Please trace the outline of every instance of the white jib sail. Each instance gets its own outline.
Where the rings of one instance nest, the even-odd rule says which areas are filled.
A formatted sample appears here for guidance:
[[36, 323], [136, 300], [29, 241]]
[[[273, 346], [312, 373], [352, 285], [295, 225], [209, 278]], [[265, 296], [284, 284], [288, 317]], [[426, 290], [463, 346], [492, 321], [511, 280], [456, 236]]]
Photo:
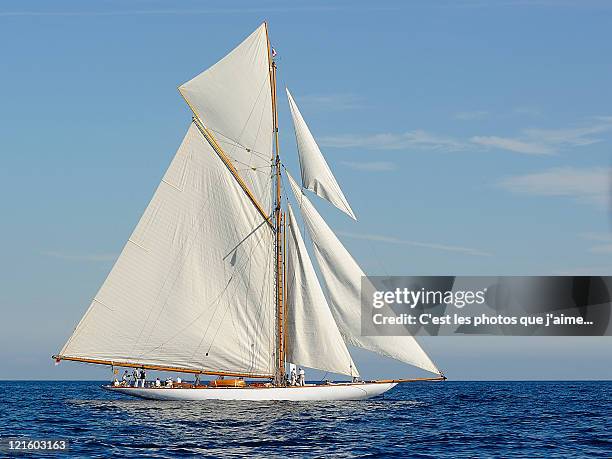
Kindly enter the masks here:
[[207, 70], [180, 86], [179, 90], [201, 122], [210, 130], [226, 154], [230, 157], [244, 180], [264, 209], [268, 210], [272, 208], [272, 193], [268, 185], [272, 164], [273, 119], [268, 44], [266, 27], [263, 23], [253, 33], [221, 60]]
[[330, 308], [341, 333], [347, 343], [359, 347], [396, 359], [439, 375], [440, 372], [413, 336], [361, 336], [361, 302], [360, 295], [362, 277], [366, 275], [301, 190], [299, 186], [291, 176], [287, 174], [292, 189], [299, 204], [307, 227], [312, 239], [315, 257], [327, 289]]
[[288, 89], [286, 89], [296, 137], [301, 173], [303, 187], [311, 191], [332, 204], [355, 220], [357, 220], [350, 206], [317, 144]]
[[193, 122], [161, 183], [111, 271], [86, 313], [61, 352], [64, 356], [208, 370], [270, 375], [274, 374], [275, 331], [274, 252], [274, 233]]
[[290, 205], [288, 209], [289, 221], [287, 240], [287, 315], [286, 352], [287, 360], [296, 364], [325, 371], [353, 376], [358, 376], [359, 374], [334, 320], [317, 277]]

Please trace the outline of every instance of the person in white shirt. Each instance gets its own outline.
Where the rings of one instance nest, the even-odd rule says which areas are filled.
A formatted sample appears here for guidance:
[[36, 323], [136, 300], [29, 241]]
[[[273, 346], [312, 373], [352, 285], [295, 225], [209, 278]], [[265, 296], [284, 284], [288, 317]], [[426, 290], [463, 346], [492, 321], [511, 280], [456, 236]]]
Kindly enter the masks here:
[[133, 383], [133, 387], [138, 387], [139, 374], [137, 369], [135, 367], [132, 373]]
[[295, 386], [297, 381], [297, 377], [295, 368], [292, 368], [290, 375], [290, 384], [291, 386]]
[[182, 380], [180, 377], [176, 377], [178, 378], [176, 380], [177, 384], [181, 384]]
[[304, 369], [300, 368], [299, 371], [299, 384], [300, 386], [304, 386], [305, 384], [305, 373]]
[[161, 387], [161, 382], [159, 378], [156, 378], [155, 382], [155, 386], [156, 388]]

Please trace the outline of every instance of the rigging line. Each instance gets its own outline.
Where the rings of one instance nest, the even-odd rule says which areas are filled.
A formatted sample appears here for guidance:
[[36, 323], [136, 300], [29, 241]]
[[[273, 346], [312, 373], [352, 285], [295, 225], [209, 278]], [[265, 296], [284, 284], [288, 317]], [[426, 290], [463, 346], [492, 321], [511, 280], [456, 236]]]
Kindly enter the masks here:
[[223, 137], [228, 140], [219, 139], [219, 142], [227, 144], [236, 148], [240, 148], [250, 153], [252, 153], [264, 160], [269, 161], [270, 159], [270, 155], [266, 155], [265, 153], [255, 149], [247, 147], [239, 142], [235, 139], [228, 136], [212, 128], [208, 127], [209, 130]]
[[[242, 143], [240, 141], [247, 128], [255, 110], [256, 105], [257, 106], [262, 94], [265, 83], [265, 78], [260, 87], [257, 96], [252, 105], [248, 116], [246, 120], [243, 125], [239, 135], [238, 136], [238, 143]], [[260, 122], [258, 126], [258, 130], [254, 140], [254, 144], [256, 145], [257, 140], [259, 137], [260, 130], [262, 119], [260, 115]], [[251, 162], [253, 158], [253, 154], [251, 152], [249, 160]]]
[[[269, 265], [270, 269], [266, 271], [265, 278], [262, 284], [260, 295], [260, 307], [254, 329], [256, 334], [260, 334], [268, 332], [267, 354], [268, 364], [272, 363], [272, 367], [268, 367], [268, 371], [273, 371], [274, 361], [275, 339], [275, 334], [268, 331], [274, 330], [274, 309], [269, 309], [273, 303], [268, 304], [264, 302], [264, 298], [272, 298], [275, 287], [274, 283], [271, 278], [274, 274], [274, 270], [273, 265]], [[273, 260], [272, 254], [275, 249], [274, 245], [268, 245], [266, 256], [266, 260]], [[271, 186], [274, 176], [271, 172], [266, 186]]]
[[212, 133], [204, 125], [197, 111], [185, 96], [179, 86], [179, 92], [194, 114], [192, 120], [202, 135], [206, 140], [237, 182], [265, 220], [269, 221], [271, 228], [273, 224], [270, 220], [270, 216], [265, 213], [258, 201], [235, 168], [232, 162], [227, 157], [226, 153], [219, 145]]
[[[200, 223], [192, 227], [191, 233], [180, 248], [179, 255], [176, 256], [175, 266], [181, 258], [181, 252], [187, 249], [187, 254], [191, 251], [195, 242], [195, 237], [193, 237], [193, 233], [202, 229], [207, 221], [203, 217], [204, 212], [210, 207], [210, 201], [208, 198], [203, 204], [200, 210], [199, 210], [197, 219]], [[169, 290], [165, 301], [160, 310], [144, 344], [145, 346], [148, 344], [153, 333], [156, 328], [162, 313], [164, 311], [168, 304], [170, 294], [170, 290]], [[171, 270], [165, 280], [163, 285], [158, 294], [158, 298], [160, 296], [170, 276]], [[176, 283], [184, 266], [181, 266], [179, 270], [175, 275], [174, 283]], [[141, 330], [141, 334], [143, 332], [149, 317], [153, 310], [154, 305], [150, 310], [145, 324]], [[187, 248], [188, 242], [191, 242], [191, 246]], [[225, 174], [217, 174], [221, 177]]]
[[228, 156], [228, 157], [237, 163], [244, 165], [251, 169], [255, 169], [266, 168], [270, 166], [271, 162], [269, 161], [268, 160], [265, 164], [257, 165], [251, 164], [240, 160], [236, 158], [229, 155]]
[[181, 334], [190, 327], [212, 306], [219, 302], [222, 297], [229, 286], [234, 276], [231, 276], [226, 285], [217, 296], [208, 304], [206, 309], [205, 309], [189, 323], [172, 336], [165, 341], [154, 347], [146, 351], [144, 351], [138, 356], [140, 357], [144, 356], [162, 347], [167, 344]]
[[244, 168], [238, 168], [235, 170], [239, 171], [243, 171], [256, 172], [264, 175], [267, 176], [268, 174], [267, 172], [259, 170], [259, 168], [246, 167]]
[[200, 132], [204, 136], [206, 140], [226, 167], [230, 173], [239, 185], [260, 214], [269, 224], [272, 229], [274, 226], [271, 220], [271, 216], [266, 214], [261, 205], [238, 172], [236, 171], [235, 166], [218, 144], [212, 135], [201, 123], [197, 117], [193, 117], [193, 121]]
[[[238, 275], [240, 275], [241, 270], [245, 268], [249, 261], [251, 257], [246, 257], [243, 265], [239, 265], [234, 267], [232, 276], [232, 280]], [[202, 343], [205, 338], [212, 321], [211, 321], [207, 327], [203, 336], [199, 344], [194, 353], [198, 351]], [[263, 240], [263, 235], [252, 249], [250, 256], [253, 252], [259, 245]], [[212, 315], [216, 315], [216, 312]], [[229, 288], [229, 283], [228, 286]]]
[[[244, 269], [249, 263], [252, 258], [253, 253], [259, 246], [263, 240], [263, 235], [257, 242], [255, 246], [251, 248], [251, 253], [248, 255], [250, 256], [245, 259], [247, 260], [244, 266], [243, 267], [239, 269]], [[209, 353], [219, 332], [221, 326], [221, 322], [214, 336], [210, 343], [210, 345], [207, 351], [207, 353]], [[210, 328], [210, 324], [209, 324], [200, 342], [193, 355], [199, 350], [202, 345], [203, 342], [206, 337], [206, 334], [208, 334], [208, 329]], [[225, 313], [222, 319], [224, 318], [226, 313], [227, 313], [227, 308]], [[249, 270], [249, 279], [250, 279], [250, 272]], [[248, 284], [250, 287], [250, 280], [249, 281]], [[257, 230], [257, 228], [256, 228], [253, 232]], [[235, 268], [236, 271], [239, 268]], [[223, 259], [227, 258], [228, 255]], [[234, 250], [236, 249], [233, 249], [230, 253]], [[268, 252], [269, 254], [269, 250], [268, 248]], [[236, 289], [237, 291], [237, 286]]]
[[[260, 113], [260, 115], [257, 133], [255, 139], [255, 143], [259, 137], [259, 136], [261, 132], [262, 123], [264, 118], [263, 109], [264, 111], [265, 106], [263, 106], [262, 109], [262, 113]], [[253, 154], [252, 152], [249, 160], [252, 161], [253, 159]], [[273, 158], [271, 158], [270, 161], [273, 161]]]
[[[239, 344], [242, 337], [238, 331], [233, 313], [234, 309], [233, 304], [233, 299], [237, 298], [238, 289], [241, 285], [241, 280], [239, 275], [235, 283], [233, 291], [231, 295], [226, 296], [227, 304], [225, 311], [219, 322], [216, 333], [214, 335], [209, 348], [206, 353], [205, 357], [208, 357], [214, 343], [222, 326], [225, 322], [225, 319], [229, 311], [230, 320], [229, 320], [231, 324], [238, 342]], [[245, 362], [244, 354], [242, 350], [241, 346], [236, 346], [241, 354], [240, 359], [241, 362]], [[248, 299], [246, 299], [247, 305], [248, 308]], [[248, 265], [248, 262], [245, 264]]]
[[[267, 292], [269, 299], [271, 285], [269, 277], [273, 269], [270, 269], [265, 271], [264, 277], [259, 294], [259, 300], [257, 304], [259, 305], [253, 324], [253, 335], [256, 336], [260, 335], [265, 332], [264, 327], [265, 326], [269, 325], [268, 330], [272, 330], [272, 324], [268, 324], [264, 323], [265, 316], [262, 314], [265, 312], [267, 304], [264, 300], [264, 296]], [[268, 245], [265, 259], [272, 259], [271, 257], [272, 245]], [[251, 362], [254, 366], [254, 357], [255, 349], [251, 348]], [[250, 271], [249, 276], [249, 286], [250, 284]]]
[[[302, 232], [307, 238], [306, 234], [310, 235], [311, 240], [314, 245], [314, 240], [312, 235], [307, 231], [305, 218], [303, 217], [304, 213], [303, 206], [302, 202], [305, 197], [304, 190], [300, 178], [300, 194], [298, 198], [298, 196], [294, 196], [297, 202], [298, 202], [298, 206], [300, 213], [302, 217]], [[288, 169], [283, 164], [283, 167], [288, 175], [289, 172]], [[306, 238], [305, 241], [306, 244]]]
[[258, 225], [249, 233], [241, 240], [239, 241], [237, 245], [232, 248], [221, 260], [225, 260], [239, 248], [249, 237], [256, 233], [257, 230], [265, 224], [265, 222], [262, 222]]
[[[178, 336], [194, 324], [198, 320], [209, 310], [211, 306], [218, 304], [222, 297], [225, 293], [233, 280], [236, 273], [237, 268], [235, 268], [233, 273], [228, 281], [226, 285], [213, 301], [210, 302], [204, 310], [199, 314], [189, 323], [181, 329], [171, 337], [157, 346], [141, 354], [143, 356], [160, 348], [176, 338]], [[216, 308], [212, 313], [213, 318], [216, 314]], [[210, 323], [209, 321], [208, 327], [210, 327]], [[195, 355], [195, 353], [191, 356]]]
[[[255, 364], [255, 354], [254, 343], [248, 343], [249, 345], [248, 347], [250, 351], [250, 367], [248, 368], [253, 368]], [[250, 269], [247, 274], [248, 279], [247, 280], [247, 284], [249, 287], [249, 292], [251, 289], [251, 276], [254, 270]], [[259, 300], [256, 304], [262, 306], [263, 302], [261, 296]], [[268, 245], [266, 256], [270, 255], [270, 249], [271, 245]], [[257, 315], [259, 318], [261, 310], [261, 306], [257, 312]], [[252, 322], [248, 322], [247, 325], [250, 329], [251, 323]], [[247, 335], [250, 339], [251, 337], [247, 331]], [[257, 325], [257, 317], [254, 324]], [[262, 287], [266, 285], [263, 283]], [[253, 259], [250, 256], [249, 259]], [[270, 271], [266, 271], [266, 274]]]
[[[249, 302], [248, 293], [252, 290], [251, 277], [253, 272], [252, 268], [253, 253], [258, 246], [262, 239], [261, 238], [257, 245], [257, 246], [251, 248], [245, 267], [249, 268], [246, 272], [246, 278], [245, 286], [247, 290], [247, 295], [245, 299], [247, 303]], [[243, 359], [244, 362], [248, 362], [249, 366], [247, 368], [253, 369], [255, 365], [255, 352], [254, 343], [249, 342], [252, 338], [247, 329], [247, 354], [249, 354], [249, 359]], [[233, 308], [229, 308], [232, 324], [239, 337], [240, 337], [236, 328], [236, 323], [233, 312], [234, 312]], [[219, 328], [211, 344], [210, 350], [218, 334]], [[250, 322], [247, 322], [247, 327], [250, 327]], [[260, 304], [264, 301], [261, 301], [256, 304]], [[269, 245], [268, 250], [267, 256], [269, 253]], [[244, 352], [244, 348], [240, 349]]]
[[[265, 115], [264, 112], [265, 106], [266, 105], [262, 106], [261, 112], [259, 118], [259, 122], [257, 131], [254, 142], [256, 143], [260, 136], [262, 124]], [[253, 162], [253, 153], [250, 154], [249, 162]], [[261, 94], [261, 90], [258, 96], [258, 99]]]
[[262, 92], [267, 80], [269, 80], [269, 76], [267, 75], [266, 75], [261, 84], [256, 98], [252, 106], [246, 121], [245, 122], [239, 135], [238, 136], [238, 140], [236, 141], [240, 142], [240, 140], [245, 131], [248, 124], [259, 101], [261, 97]]
[[[245, 268], [250, 262], [251, 256], [250, 256], [245, 259], [244, 265], [239, 267], [238, 266], [234, 267], [232, 276], [231, 277], [232, 280], [241, 274], [241, 270]], [[222, 323], [225, 316], [227, 312], [228, 308], [226, 308], [221, 319], [213, 337], [208, 348], [207, 353], [209, 353], [219, 332]], [[194, 351], [193, 356], [198, 352], [204, 341], [212, 324], [212, 316], [210, 322], [209, 322], [203, 335], [198, 345]], [[252, 249], [250, 255], [252, 255], [254, 251], [260, 245], [264, 238], [263, 235]], [[236, 286], [234, 292], [238, 289]], [[216, 309], [213, 315], [216, 315]], [[227, 286], [229, 288], [229, 282]], [[224, 288], [224, 293], [226, 290]]]

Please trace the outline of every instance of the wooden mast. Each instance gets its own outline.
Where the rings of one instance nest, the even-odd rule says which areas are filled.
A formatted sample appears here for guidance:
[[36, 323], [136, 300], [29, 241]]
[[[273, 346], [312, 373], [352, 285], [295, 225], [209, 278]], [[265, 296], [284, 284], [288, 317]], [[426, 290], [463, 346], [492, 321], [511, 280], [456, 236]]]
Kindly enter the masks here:
[[276, 301], [277, 317], [276, 372], [275, 379], [277, 384], [283, 384], [285, 372], [284, 365], [285, 356], [284, 329], [284, 286], [283, 247], [282, 226], [283, 216], [281, 206], [282, 199], [281, 194], [281, 169], [279, 143], [278, 116], [276, 86], [276, 64], [273, 58], [269, 38], [267, 22], [265, 24], [268, 49], [269, 66], [271, 91], [275, 157], [274, 162], [274, 168], [276, 184], [275, 209], [275, 246], [276, 268]]

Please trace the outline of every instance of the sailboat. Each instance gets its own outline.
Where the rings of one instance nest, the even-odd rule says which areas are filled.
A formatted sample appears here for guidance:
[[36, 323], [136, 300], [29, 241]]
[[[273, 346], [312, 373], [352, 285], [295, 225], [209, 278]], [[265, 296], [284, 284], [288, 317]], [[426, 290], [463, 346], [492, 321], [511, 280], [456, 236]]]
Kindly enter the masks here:
[[[148, 399], [167, 400], [358, 400], [378, 396], [402, 382], [421, 380], [437, 381], [445, 378], [413, 336], [362, 336], [360, 332], [360, 290], [363, 271], [314, 207], [306, 193], [314, 193], [356, 220], [353, 212], [288, 89], [287, 94], [295, 133], [300, 166], [301, 185], [285, 170], [280, 158], [276, 81], [277, 67], [265, 22], [219, 62], [177, 88], [193, 113], [186, 135], [149, 204], [109, 274], [71, 336], [54, 359], [120, 367], [196, 374], [196, 383], [177, 383], [169, 387], [133, 387], [116, 383], [103, 387], [115, 392]], [[362, 381], [347, 345], [359, 347], [413, 365], [434, 374], [431, 378]], [[291, 364], [349, 377], [345, 382], [290, 384], [286, 369]], [[321, 284], [295, 217], [298, 212], [302, 214], [325, 290]], [[284, 193], [284, 173], [298, 205], [294, 211]], [[199, 374], [219, 377], [208, 384], [199, 384]]]

